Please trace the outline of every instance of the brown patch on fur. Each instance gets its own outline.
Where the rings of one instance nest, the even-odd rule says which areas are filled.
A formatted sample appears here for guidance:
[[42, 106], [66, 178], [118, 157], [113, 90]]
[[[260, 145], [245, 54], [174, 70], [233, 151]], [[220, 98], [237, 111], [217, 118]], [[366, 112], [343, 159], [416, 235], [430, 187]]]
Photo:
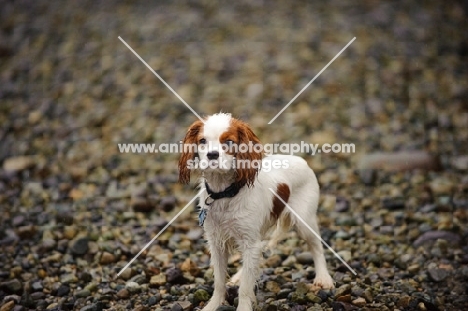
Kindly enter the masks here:
[[236, 130], [231, 127], [233, 126], [230, 126], [228, 130], [221, 135], [219, 139], [219, 142], [225, 146], [222, 146], [227, 148], [227, 150], [223, 150], [228, 154], [233, 155], [235, 155], [235, 148], [229, 148], [228, 144], [227, 146], [227, 141], [230, 140], [234, 143], [232, 144], [237, 144], [238, 140], [238, 138]]
[[235, 156], [239, 163], [244, 163], [244, 165], [238, 165], [236, 169], [237, 175], [236, 182], [242, 184], [247, 184], [249, 187], [253, 185], [258, 172], [261, 168], [261, 163], [263, 156], [263, 152], [255, 152], [253, 146], [257, 145], [261, 145], [261, 143], [248, 124], [237, 119], [233, 118], [231, 121], [231, 125], [228, 131], [227, 138], [231, 134], [237, 136], [237, 141], [233, 140], [239, 145], [243, 144], [247, 145], [252, 144], [252, 152], [238, 152]]
[[204, 124], [199, 120], [193, 123], [189, 128], [183, 141], [184, 147], [178, 163], [179, 171], [179, 182], [185, 184], [190, 183], [190, 175], [191, 171], [188, 167], [188, 161], [193, 159], [198, 156], [192, 149], [184, 146], [187, 144], [194, 145], [198, 143], [199, 136]]
[[[271, 212], [271, 216], [277, 219], [279, 218], [284, 209], [285, 205], [277, 196], [273, 196], [273, 207]], [[290, 190], [287, 184], [282, 183], [277, 185], [276, 193], [283, 201], [287, 203], [290, 195]]]

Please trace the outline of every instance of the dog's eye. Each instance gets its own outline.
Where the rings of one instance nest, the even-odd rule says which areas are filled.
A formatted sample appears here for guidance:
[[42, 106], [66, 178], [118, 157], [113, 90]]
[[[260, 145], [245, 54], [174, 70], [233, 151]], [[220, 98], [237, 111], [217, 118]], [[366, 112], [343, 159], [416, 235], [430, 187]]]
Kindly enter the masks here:
[[199, 140], [199, 144], [206, 144], [206, 139], [203, 138]]
[[231, 146], [235, 143], [234, 142], [233, 140], [226, 140], [225, 143], [226, 145]]

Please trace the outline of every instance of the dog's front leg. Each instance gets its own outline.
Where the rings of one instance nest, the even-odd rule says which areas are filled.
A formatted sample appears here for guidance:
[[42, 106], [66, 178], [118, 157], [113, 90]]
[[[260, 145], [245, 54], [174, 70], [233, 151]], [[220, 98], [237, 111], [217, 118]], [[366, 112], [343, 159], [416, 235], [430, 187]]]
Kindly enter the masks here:
[[213, 239], [209, 238], [208, 241], [210, 249], [211, 255], [211, 263], [213, 267], [214, 275], [214, 290], [213, 295], [209, 302], [203, 309], [203, 311], [214, 311], [224, 302], [226, 289], [225, 285], [227, 272], [228, 251], [225, 243], [214, 238]]
[[242, 265], [242, 272], [240, 277], [239, 298], [239, 303], [236, 311], [248, 311], [253, 310], [252, 304], [256, 304], [256, 299], [254, 291], [255, 284], [260, 272], [260, 264], [262, 256], [262, 244], [260, 240], [254, 244], [248, 243], [241, 246], [243, 264]]

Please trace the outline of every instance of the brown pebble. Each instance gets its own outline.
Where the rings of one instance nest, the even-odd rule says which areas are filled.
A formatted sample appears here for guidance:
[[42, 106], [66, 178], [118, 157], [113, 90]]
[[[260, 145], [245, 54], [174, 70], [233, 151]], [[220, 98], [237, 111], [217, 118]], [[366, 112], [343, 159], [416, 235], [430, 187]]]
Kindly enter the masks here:
[[166, 275], [161, 273], [162, 274], [156, 275], [151, 277], [150, 281], [150, 285], [153, 286], [159, 286], [167, 284]]
[[123, 299], [127, 299], [130, 295], [129, 291], [126, 288], [122, 288], [116, 295], [118, 298]]
[[349, 294], [347, 294], [336, 298], [337, 301], [344, 302], [351, 302], [352, 298], [351, 300], [351, 295]]
[[353, 304], [359, 307], [364, 307], [366, 304], [366, 300], [364, 298], [360, 297], [352, 301], [352, 305]]
[[185, 272], [189, 272], [192, 276], [196, 276], [199, 275], [200, 271], [200, 270], [194, 262], [189, 258], [188, 258], [182, 263], [181, 267], [181, 270]]
[[15, 305], [14, 301], [10, 301], [4, 304], [4, 305], [0, 307], [0, 311], [9, 311], [13, 309]]
[[400, 308], [404, 308], [408, 307], [409, 304], [411, 300], [411, 297], [409, 296], [404, 296], [399, 298], [396, 305]]
[[100, 263], [103, 264], [109, 264], [115, 262], [116, 259], [114, 255], [108, 252], [103, 252], [102, 257], [101, 255]]
[[27, 225], [29, 226], [22, 226], [17, 229], [17, 233], [21, 240], [22, 239], [29, 239], [33, 237], [36, 232], [36, 227], [32, 225]]
[[154, 206], [147, 198], [143, 197], [132, 197], [131, 199], [131, 203], [130, 203], [132, 207], [135, 212], [141, 212], [145, 213], [150, 212], [154, 209]]

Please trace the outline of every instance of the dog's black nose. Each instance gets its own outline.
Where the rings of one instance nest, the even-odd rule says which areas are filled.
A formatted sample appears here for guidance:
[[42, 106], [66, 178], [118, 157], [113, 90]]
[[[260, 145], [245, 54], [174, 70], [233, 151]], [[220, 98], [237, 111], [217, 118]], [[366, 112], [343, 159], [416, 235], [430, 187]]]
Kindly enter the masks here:
[[211, 151], [207, 153], [207, 156], [209, 160], [214, 160], [218, 159], [219, 155], [219, 152], [217, 151]]

